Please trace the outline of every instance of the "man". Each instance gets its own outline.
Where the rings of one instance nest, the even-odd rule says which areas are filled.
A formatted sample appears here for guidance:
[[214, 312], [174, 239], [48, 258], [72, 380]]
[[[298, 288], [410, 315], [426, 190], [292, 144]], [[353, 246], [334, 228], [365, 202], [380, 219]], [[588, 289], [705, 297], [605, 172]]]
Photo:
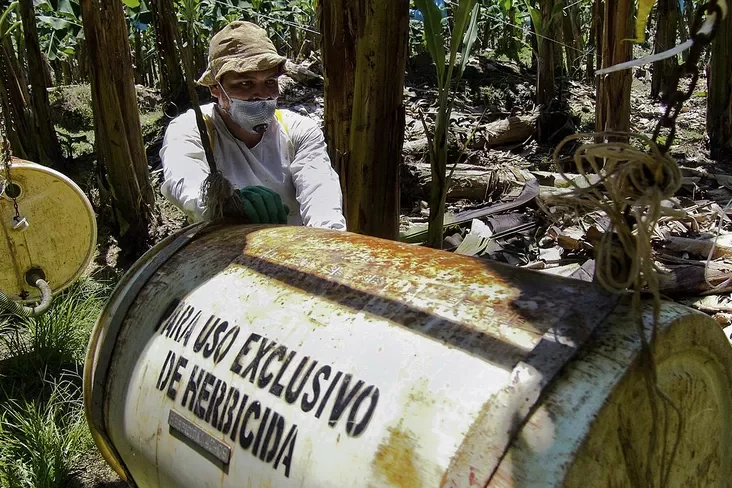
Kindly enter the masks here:
[[[210, 44], [208, 68], [197, 83], [208, 87], [218, 101], [201, 107], [208, 131], [217, 168], [231, 183], [248, 220], [253, 223], [282, 223], [345, 230], [346, 226], [342, 210], [342, 196], [337, 175], [331, 166], [322, 132], [311, 119], [286, 110], [276, 110], [276, 101], [279, 94], [278, 78], [283, 72], [285, 58], [279, 55], [264, 29], [248, 22], [237, 21], [229, 24], [214, 36]], [[194, 222], [210, 218], [201, 193], [202, 184], [210, 172], [193, 109], [172, 120], [167, 128], [160, 154], [164, 172], [163, 195], [183, 211]]]

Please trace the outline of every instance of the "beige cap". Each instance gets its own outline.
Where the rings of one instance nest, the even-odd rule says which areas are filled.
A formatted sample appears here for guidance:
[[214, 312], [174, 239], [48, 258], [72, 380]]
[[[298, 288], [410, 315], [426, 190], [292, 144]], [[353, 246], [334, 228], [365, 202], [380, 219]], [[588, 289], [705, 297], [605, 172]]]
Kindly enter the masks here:
[[227, 25], [213, 37], [209, 49], [208, 68], [197, 82], [205, 86], [211, 86], [216, 84], [225, 73], [232, 72], [240, 73], [254, 71], [263, 71], [284, 65], [286, 58], [278, 54], [273, 44], [267, 35], [266, 30], [252, 23], [243, 21], [235, 21]]

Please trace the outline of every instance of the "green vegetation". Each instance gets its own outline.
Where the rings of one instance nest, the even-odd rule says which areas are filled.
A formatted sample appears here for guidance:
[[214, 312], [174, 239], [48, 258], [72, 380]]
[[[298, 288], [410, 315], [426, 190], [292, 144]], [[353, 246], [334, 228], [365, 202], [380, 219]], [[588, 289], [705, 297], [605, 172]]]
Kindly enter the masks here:
[[[449, 53], [445, 48], [446, 41], [443, 36], [442, 15], [437, 6], [429, 0], [417, 0], [416, 4], [424, 17], [424, 34], [428, 50], [435, 64], [438, 86], [438, 107], [432, 132], [425, 124], [425, 132], [428, 136], [429, 146], [429, 157], [433, 179], [431, 195], [427, 245], [437, 248], [442, 247], [444, 217], [447, 191], [452, 172], [448, 173], [447, 161], [448, 157], [448, 146], [447, 142], [454, 99], [454, 93], [451, 89], [452, 84], [458, 85], [461, 79], [478, 35], [478, 25], [480, 6], [475, 0], [459, 0], [455, 14], [453, 29], [449, 42]], [[460, 62], [456, 61], [460, 53]]]
[[[94, 125], [90, 87], [87, 83], [78, 85], [64, 85], [49, 89], [49, 97], [51, 112], [57, 135], [67, 157], [76, 158], [92, 155], [94, 151]], [[145, 142], [149, 143], [162, 133], [165, 121], [160, 98], [156, 92], [144, 87], [138, 87], [138, 104], [140, 111], [140, 120], [142, 132]]]
[[71, 384], [69, 386], [55, 385], [50, 397], [45, 401], [21, 399], [8, 401], [3, 415], [0, 419], [0, 485], [9, 488], [33, 487], [44, 488], [65, 487], [70, 483], [78, 467], [79, 461], [93, 446], [93, 441], [85, 420], [81, 403], [77, 391], [78, 387]]
[[81, 375], [84, 355], [90, 332], [103, 306], [109, 287], [88, 278], [80, 280], [56, 298], [52, 307], [46, 314], [36, 318], [22, 318], [10, 316], [0, 316], [0, 486], [7, 488], [51, 488], [68, 486], [77, 472], [80, 459], [93, 448], [93, 442], [83, 414], [81, 387]]

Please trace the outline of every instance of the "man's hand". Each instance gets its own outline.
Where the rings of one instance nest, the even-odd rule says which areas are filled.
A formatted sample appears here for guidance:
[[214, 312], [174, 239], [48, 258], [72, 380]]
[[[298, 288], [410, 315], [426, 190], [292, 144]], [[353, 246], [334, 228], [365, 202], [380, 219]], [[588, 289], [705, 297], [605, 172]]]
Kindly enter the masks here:
[[257, 224], [286, 224], [289, 211], [288, 207], [282, 203], [281, 197], [275, 192], [263, 186], [249, 186], [242, 189], [235, 190], [235, 194], [239, 197], [243, 211], [250, 223]]

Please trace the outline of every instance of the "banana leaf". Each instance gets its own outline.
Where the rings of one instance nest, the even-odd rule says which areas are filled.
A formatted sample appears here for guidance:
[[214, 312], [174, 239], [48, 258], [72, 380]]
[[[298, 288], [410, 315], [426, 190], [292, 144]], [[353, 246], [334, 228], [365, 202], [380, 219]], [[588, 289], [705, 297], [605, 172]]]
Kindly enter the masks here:
[[415, 5], [422, 13], [424, 19], [425, 37], [427, 48], [436, 65], [437, 71], [438, 83], [441, 88], [445, 83], [444, 75], [445, 71], [445, 60], [446, 56], [444, 44], [444, 37], [442, 33], [442, 14], [438, 6], [431, 0], [414, 0]]

